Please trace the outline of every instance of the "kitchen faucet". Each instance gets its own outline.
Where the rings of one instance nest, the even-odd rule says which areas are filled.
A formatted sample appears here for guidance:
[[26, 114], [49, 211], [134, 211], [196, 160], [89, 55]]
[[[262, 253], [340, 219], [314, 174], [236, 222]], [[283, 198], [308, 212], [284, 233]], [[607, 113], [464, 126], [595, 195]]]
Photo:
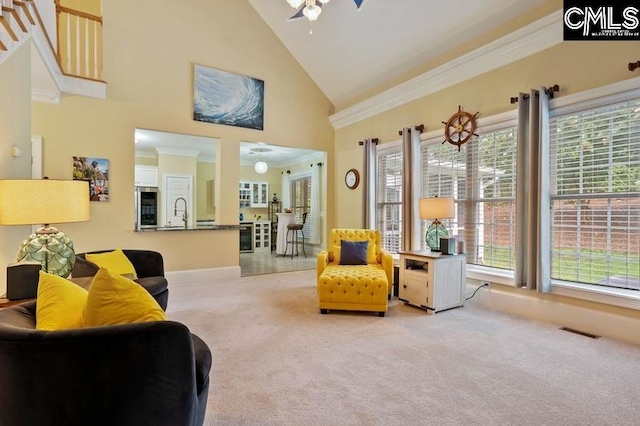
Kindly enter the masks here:
[[174, 216], [177, 216], [177, 211], [178, 211], [177, 207], [179, 199], [180, 200], [182, 200], [184, 204], [183, 215], [182, 219], [184, 223], [185, 229], [186, 229], [188, 224], [187, 203], [186, 199], [182, 197], [178, 197], [175, 201], [174, 206]]

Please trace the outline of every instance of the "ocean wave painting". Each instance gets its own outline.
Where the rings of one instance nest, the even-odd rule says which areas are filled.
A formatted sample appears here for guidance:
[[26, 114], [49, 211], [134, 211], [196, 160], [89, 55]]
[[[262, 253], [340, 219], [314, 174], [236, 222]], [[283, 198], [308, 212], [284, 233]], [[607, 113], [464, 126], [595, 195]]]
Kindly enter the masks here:
[[202, 66], [195, 64], [194, 73], [194, 120], [199, 121], [263, 130], [264, 122], [264, 81], [258, 79]]

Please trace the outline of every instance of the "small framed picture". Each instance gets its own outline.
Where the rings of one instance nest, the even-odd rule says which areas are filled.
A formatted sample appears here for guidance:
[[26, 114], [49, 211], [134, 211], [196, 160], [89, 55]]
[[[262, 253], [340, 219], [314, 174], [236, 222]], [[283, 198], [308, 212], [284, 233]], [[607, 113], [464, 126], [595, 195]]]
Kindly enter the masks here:
[[79, 157], [73, 156], [73, 180], [83, 180], [89, 182], [89, 196], [91, 201], [105, 202], [109, 200], [109, 159], [85, 157]]

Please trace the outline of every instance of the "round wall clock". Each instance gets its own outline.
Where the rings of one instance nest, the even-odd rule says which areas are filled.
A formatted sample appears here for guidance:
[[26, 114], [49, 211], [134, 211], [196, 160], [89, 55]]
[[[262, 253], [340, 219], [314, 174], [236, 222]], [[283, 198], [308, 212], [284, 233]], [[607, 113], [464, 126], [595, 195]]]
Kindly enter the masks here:
[[458, 112], [454, 113], [447, 122], [442, 122], [445, 126], [444, 135], [445, 133], [445, 139], [442, 143], [448, 142], [458, 147], [459, 151], [462, 145], [470, 140], [473, 135], [478, 136], [478, 134], [474, 133], [477, 127], [476, 116], [480, 113], [471, 114], [461, 109], [461, 106], [459, 106]]
[[351, 169], [346, 172], [345, 177], [345, 183], [348, 188], [353, 190], [354, 189], [358, 186], [360, 178], [359, 173], [356, 169]]

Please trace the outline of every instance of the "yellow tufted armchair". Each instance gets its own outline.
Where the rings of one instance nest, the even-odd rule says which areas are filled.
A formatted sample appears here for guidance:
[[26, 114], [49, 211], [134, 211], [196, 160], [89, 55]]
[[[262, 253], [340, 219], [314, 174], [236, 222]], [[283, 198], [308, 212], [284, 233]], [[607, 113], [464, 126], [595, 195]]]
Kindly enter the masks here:
[[[317, 288], [320, 313], [325, 314], [330, 310], [349, 310], [377, 312], [380, 317], [384, 316], [388, 308], [388, 302], [392, 291], [393, 261], [390, 253], [383, 251], [381, 245], [381, 234], [379, 230], [359, 229], [332, 229], [330, 235], [329, 246], [326, 250], [319, 253], [317, 257]], [[341, 240], [354, 241], [368, 241], [367, 259], [368, 265], [339, 265]]]

